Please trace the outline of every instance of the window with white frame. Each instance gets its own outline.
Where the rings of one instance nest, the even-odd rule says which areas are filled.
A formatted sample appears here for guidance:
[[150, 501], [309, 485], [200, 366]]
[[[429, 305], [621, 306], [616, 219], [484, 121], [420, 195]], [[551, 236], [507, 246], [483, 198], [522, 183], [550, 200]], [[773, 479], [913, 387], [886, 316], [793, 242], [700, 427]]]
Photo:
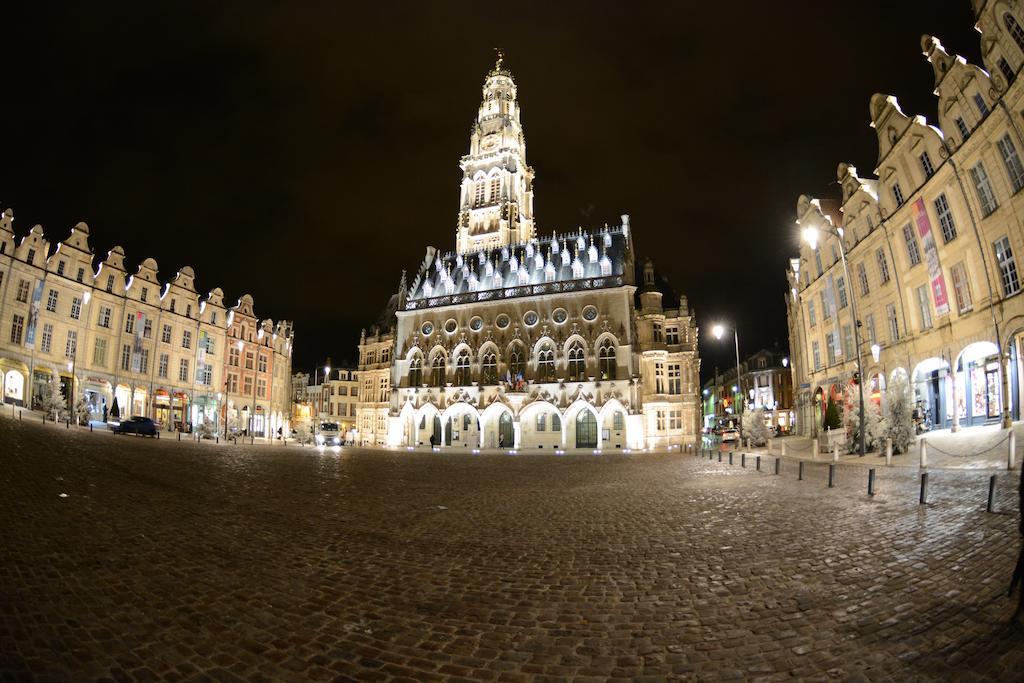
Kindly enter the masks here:
[[12, 344], [19, 345], [22, 343], [22, 337], [24, 329], [24, 325], [25, 319], [23, 315], [13, 314], [10, 341]]
[[867, 340], [869, 344], [874, 344], [878, 343], [876, 332], [874, 313], [870, 313], [865, 316], [865, 324], [867, 336]]
[[861, 294], [863, 296], [867, 296], [870, 291], [866, 268], [864, 263], [859, 263], [857, 267]]
[[998, 207], [998, 203], [990, 182], [989, 177], [983, 163], [979, 161], [975, 166], [970, 169], [970, 175], [976, 191], [983, 216], [987, 217], [995, 211]]
[[113, 274], [109, 274], [107, 279], [106, 286], [106, 290], [108, 293], [113, 291], [114, 283], [115, 279]]
[[158, 376], [161, 378], [168, 378], [169, 358], [169, 354], [165, 353], [160, 353], [158, 360]]
[[129, 344], [122, 345], [122, 350], [120, 362], [120, 367], [122, 371], [129, 371], [131, 367], [131, 345]]
[[75, 357], [77, 346], [77, 330], [69, 330], [67, 334], [65, 357], [68, 359], [74, 359]]
[[855, 347], [853, 329], [851, 325], [845, 325], [842, 327], [843, 347], [843, 353], [845, 358], [853, 358], [855, 353]]
[[890, 280], [890, 276], [887, 258], [883, 247], [876, 250], [876, 257], [879, 268], [881, 284], [885, 284]]
[[922, 285], [915, 288], [916, 296], [920, 317], [922, 330], [926, 330], [932, 328], [932, 322], [931, 305], [928, 285]]
[[899, 340], [899, 327], [896, 309], [894, 304], [888, 304], [886, 308], [890, 334], [890, 341], [894, 343]]
[[916, 234], [911, 223], [907, 223], [903, 229], [903, 233], [907, 250], [909, 263], [912, 266], [919, 264], [921, 260], [920, 252]]
[[832, 316], [832, 310], [825, 292], [824, 289], [821, 293], [821, 299], [822, 319], [825, 321], [829, 321]]
[[179, 365], [179, 381], [183, 382], [187, 382], [189, 377], [189, 359], [181, 358]]
[[47, 311], [51, 312], [55, 312], [57, 307], [58, 297], [58, 291], [54, 289], [50, 289], [48, 293], [46, 308]]
[[182, 334], [182, 348], [191, 349], [192, 343], [192, 332], [189, 330], [184, 330]]
[[111, 319], [111, 308], [104, 306], [100, 306], [98, 311], [97, 322], [98, 326], [104, 328], [109, 328]]
[[23, 303], [27, 303], [29, 292], [31, 285], [29, 281], [23, 279], [19, 281], [16, 296], [16, 301]]
[[955, 224], [951, 210], [945, 194], [940, 194], [934, 202], [934, 204], [938, 217], [943, 237], [945, 244], [956, 238], [957, 234]]
[[43, 324], [40, 347], [40, 351], [45, 354], [50, 353], [52, 347], [53, 325], [49, 323]]
[[902, 206], [904, 202], [904, 196], [902, 192], [901, 188], [898, 182], [892, 184], [892, 193], [897, 205], [898, 206]]
[[166, 324], [162, 326], [161, 337], [161, 341], [170, 345], [172, 337], [172, 328], [170, 324]]
[[836, 353], [835, 336], [833, 332], [827, 332], [825, 336], [826, 351], [829, 365], [834, 365], [836, 362]]
[[486, 187], [485, 183], [481, 180], [474, 183], [474, 206], [481, 206], [484, 202]]
[[844, 276], [839, 276], [836, 280], [839, 305], [839, 309], [845, 308], [848, 304], [845, 280]]
[[985, 118], [990, 112], [989, 108], [983, 97], [980, 94], [976, 93], [973, 96], [973, 100], [980, 114], [981, 118]]
[[955, 124], [963, 140], [966, 141], [969, 137], [971, 133], [966, 123], [962, 117], [956, 117]]
[[811, 299], [808, 303], [808, 313], [809, 325], [813, 328], [816, 324], [816, 319], [815, 302]]
[[139, 359], [140, 373], [144, 374], [148, 373], [149, 349], [141, 349], [139, 353]]
[[931, 177], [934, 173], [934, 167], [927, 151], [924, 151], [918, 156], [925, 176], [927, 178]]
[[1021, 162], [1016, 149], [1009, 135], [1004, 135], [1001, 139], [997, 141], [997, 146], [1000, 152], [1014, 191], [1016, 192], [1024, 188], [1024, 166]]
[[956, 300], [959, 313], [964, 313], [971, 310], [973, 305], [972, 299], [967, 271], [964, 263], [961, 262], [954, 265], [951, 269], [951, 273]]
[[660, 362], [655, 362], [655, 393], [660, 394], [665, 394], [665, 368], [664, 364]]
[[814, 340], [812, 343], [812, 348], [813, 366], [815, 370], [819, 370], [821, 367], [820, 346], [818, 341]]
[[681, 365], [678, 363], [670, 363], [667, 365], [668, 381], [668, 393], [672, 395], [677, 395], [681, 394]]
[[93, 364], [100, 367], [105, 367], [107, 348], [107, 340], [103, 338], [96, 338], [94, 341], [94, 345]]
[[1020, 291], [1020, 286], [1013, 252], [1008, 237], [1004, 236], [993, 244], [996, 258], [1000, 271], [1002, 288], [1005, 296], [1009, 296]]

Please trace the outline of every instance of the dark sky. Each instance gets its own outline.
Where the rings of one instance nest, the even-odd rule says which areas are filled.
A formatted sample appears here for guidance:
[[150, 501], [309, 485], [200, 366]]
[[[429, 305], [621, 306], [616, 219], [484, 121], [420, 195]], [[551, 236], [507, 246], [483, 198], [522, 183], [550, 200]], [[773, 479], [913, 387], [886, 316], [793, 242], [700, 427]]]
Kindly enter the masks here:
[[[260, 316], [296, 321], [296, 368], [355, 359], [359, 329], [372, 323], [398, 283], [401, 269], [415, 270], [428, 244], [451, 250], [458, 204], [459, 158], [468, 151], [469, 131], [495, 45], [503, 48], [520, 89], [529, 160], [536, 170], [536, 214], [540, 232], [617, 223], [620, 213], [630, 213], [637, 246], [689, 297], [705, 334], [714, 320], [736, 321], [743, 355], [786, 338], [783, 270], [798, 245], [793, 223], [798, 194], [834, 197], [836, 163], [850, 160], [867, 176], [877, 161], [867, 102], [875, 91], [896, 94], [905, 111], [936, 119], [931, 68], [921, 55], [920, 36], [929, 32], [976, 64], [979, 50], [969, 1], [903, 0], [896, 2], [759, 2], [744, 3], [390, 3], [225, 2], [20, 4], [5, 10], [0, 128], [0, 203], [15, 210], [17, 231], [41, 222], [49, 237], [62, 240], [79, 219], [89, 222], [98, 254], [122, 243], [132, 265], [152, 255], [167, 278], [181, 265], [194, 265], [202, 291], [221, 286], [230, 302], [249, 291]], [[703, 339], [704, 376], [733, 363], [731, 346]]]

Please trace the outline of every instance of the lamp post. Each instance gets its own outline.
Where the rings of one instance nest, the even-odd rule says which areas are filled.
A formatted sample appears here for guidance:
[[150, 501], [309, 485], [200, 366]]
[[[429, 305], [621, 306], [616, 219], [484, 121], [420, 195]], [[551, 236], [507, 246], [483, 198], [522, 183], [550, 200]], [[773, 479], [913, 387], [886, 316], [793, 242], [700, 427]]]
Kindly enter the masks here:
[[[736, 363], [736, 389], [741, 389], [740, 372], [740, 364], [738, 346], [738, 332], [733, 326]], [[737, 407], [739, 436], [741, 448], [743, 441], [742, 412], [743, 397], [740, 393], [740, 403]], [[724, 334], [726, 329], [722, 324], [715, 324], [712, 328], [712, 333], [716, 339], [720, 340]], [[739, 392], [734, 391], [734, 396]]]
[[[825, 231], [836, 237], [839, 244], [839, 251], [843, 269], [845, 281], [849, 287], [851, 308], [851, 314], [853, 318], [854, 342], [856, 353], [856, 364], [858, 380], [859, 406], [859, 456], [863, 457], [865, 453], [865, 427], [864, 374], [862, 368], [862, 359], [859, 329], [860, 324], [857, 313], [856, 296], [852, 282], [850, 278], [846, 257], [842, 228], [828, 227]], [[802, 235], [804, 240], [808, 243], [812, 250], [816, 250], [818, 239], [818, 228], [811, 226], [803, 228]]]

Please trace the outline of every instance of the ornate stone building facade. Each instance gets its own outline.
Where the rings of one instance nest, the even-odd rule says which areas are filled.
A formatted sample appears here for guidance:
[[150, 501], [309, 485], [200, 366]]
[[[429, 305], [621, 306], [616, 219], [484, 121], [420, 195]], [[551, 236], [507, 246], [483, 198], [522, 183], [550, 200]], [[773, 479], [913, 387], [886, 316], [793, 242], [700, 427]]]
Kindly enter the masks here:
[[123, 248], [115, 247], [98, 262], [89, 243], [89, 226], [79, 222], [63, 242], [49, 242], [38, 224], [19, 238], [15, 234], [11, 209], [0, 215], [0, 370], [4, 403], [34, 406], [49, 382], [59, 382], [64, 395], [86, 400], [90, 419], [109, 418], [116, 402], [118, 414], [151, 416], [167, 430], [196, 428], [205, 423], [222, 432], [228, 423], [260, 435], [288, 425], [292, 336], [291, 322], [256, 321], [248, 294], [234, 307], [225, 309], [222, 291], [217, 287], [202, 297], [195, 288], [195, 271], [186, 265], [162, 284], [155, 259], [145, 258], [133, 273], [126, 272]]
[[463, 175], [454, 252], [440, 253], [431, 246], [408, 287], [405, 278], [377, 327], [360, 345], [360, 376], [364, 385], [360, 426], [365, 441], [398, 446], [435, 445], [442, 448], [601, 449], [666, 448], [696, 441], [699, 431], [699, 365], [696, 324], [685, 297], [676, 296], [656, 274], [650, 261], [638, 262], [628, 215], [617, 226], [538, 235], [533, 215], [533, 171], [526, 163], [525, 144], [514, 80], [500, 59], [484, 82], [482, 102], [470, 138], [470, 153], [461, 160]]
[[[883, 401], [886, 384], [898, 373], [910, 380], [917, 404], [937, 429], [1019, 420], [1022, 391], [1021, 337], [1024, 332], [1024, 301], [1017, 257], [1024, 249], [1024, 83], [1018, 76], [1024, 64], [1024, 13], [1021, 1], [973, 2], [986, 70], [948, 53], [938, 39], [924, 35], [920, 46], [933, 71], [938, 107], [937, 126], [903, 112], [894, 96], [874, 95], [868, 111], [878, 138], [878, 159], [873, 178], [863, 177], [852, 164], [840, 163], [836, 175], [842, 198], [836, 201], [800, 196], [796, 217], [800, 229], [819, 229], [821, 241], [816, 250], [805, 244], [787, 272], [790, 288], [787, 298], [789, 332], [800, 432], [813, 435], [820, 429], [827, 399], [839, 396], [857, 372], [854, 325], [859, 323], [866, 392], [875, 403]], [[841, 228], [849, 274], [843, 271], [838, 239], [827, 232]]]

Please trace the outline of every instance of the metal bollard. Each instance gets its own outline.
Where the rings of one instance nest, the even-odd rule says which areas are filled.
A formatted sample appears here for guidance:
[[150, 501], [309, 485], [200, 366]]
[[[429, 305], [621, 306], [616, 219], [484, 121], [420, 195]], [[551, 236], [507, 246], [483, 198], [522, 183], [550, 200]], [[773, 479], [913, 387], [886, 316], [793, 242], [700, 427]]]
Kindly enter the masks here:
[[927, 468], [927, 444], [926, 439], [922, 437], [919, 443], [920, 465], [921, 468]]
[[93, 431], [93, 425], [90, 421], [89, 425], [89, 429], [92, 434]]
[[885, 442], [886, 454], [886, 465], [891, 467], [892, 463], [892, 458], [893, 452], [892, 441], [891, 437], [887, 437]]
[[991, 474], [989, 481], [987, 504], [987, 512], [991, 514], [994, 510], [994, 498], [996, 482], [996, 476]]
[[829, 466], [828, 487], [833, 489], [834, 485], [834, 478], [835, 464], [830, 462]]
[[718, 462], [721, 463], [722, 461], [722, 454], [720, 451], [718, 454]]
[[160, 437], [160, 433], [159, 429], [156, 433], [156, 437], [159, 441]]
[[1008, 469], [1012, 471], [1015, 467], [1015, 461], [1016, 439], [1015, 432], [1011, 426], [1009, 431], [1008, 442]]
[[870, 467], [868, 474], [868, 496], [875, 496], [875, 469]]
[[70, 425], [70, 419], [66, 420], [66, 429], [69, 429]]
[[776, 457], [778, 458], [775, 458], [774, 473], [775, 475], [779, 475], [780, 471], [780, 458]]
[[177, 432], [177, 439], [180, 443], [181, 437], [181, 433], [179, 432]]
[[804, 477], [804, 461], [800, 460], [802, 461], [799, 461], [798, 476], [798, 481], [802, 481]]
[[215, 435], [215, 445], [218, 444], [219, 444], [219, 435]]
[[921, 474], [919, 504], [927, 504], [927, 496], [928, 474], [927, 472]]
[[742, 453], [741, 456], [741, 467], [745, 468], [746, 466], [746, 453]]
[[819, 439], [815, 437], [812, 441], [812, 459], [817, 460], [818, 456], [819, 448]]
[[761, 470], [761, 456], [757, 454], [756, 459], [756, 470], [759, 471]]
[[733, 452], [730, 452], [729, 455], [729, 465], [733, 465]]
[[20, 422], [22, 419], [23, 411], [19, 411], [18, 414], [18, 418]]

